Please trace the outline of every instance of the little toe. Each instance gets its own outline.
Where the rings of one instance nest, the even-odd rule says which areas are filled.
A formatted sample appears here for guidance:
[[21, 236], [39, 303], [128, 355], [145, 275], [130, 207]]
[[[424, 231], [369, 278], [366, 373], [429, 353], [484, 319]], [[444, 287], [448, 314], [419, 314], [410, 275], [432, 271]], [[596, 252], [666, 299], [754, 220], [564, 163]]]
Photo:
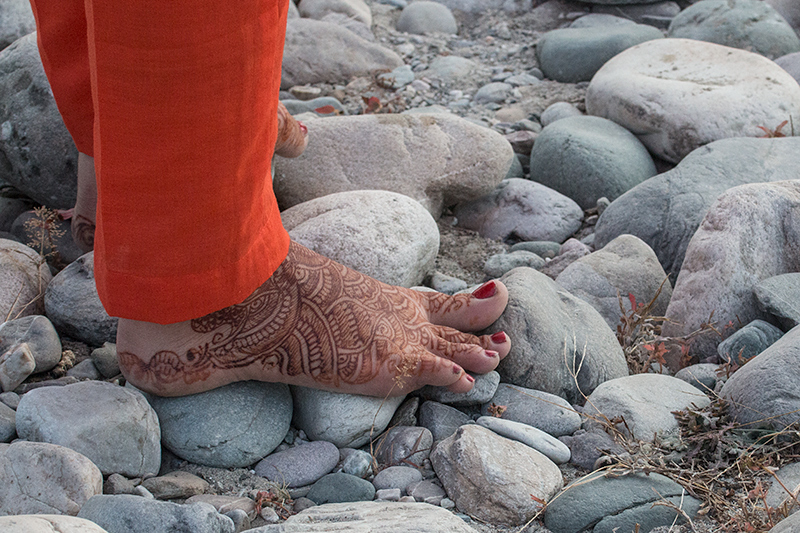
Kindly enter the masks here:
[[441, 293], [431, 292], [419, 293], [431, 323], [450, 327], [463, 331], [476, 331], [487, 328], [498, 319], [504, 310], [508, 302], [508, 291], [504, 284], [496, 279], [483, 284], [473, 292], [468, 294], [446, 295]]
[[[459, 332], [450, 328], [436, 327], [433, 336], [426, 341], [430, 351], [439, 356], [453, 361], [464, 368], [475, 373], [483, 374], [494, 370], [502, 359], [508, 352], [501, 353], [496, 350], [490, 336], [479, 337]], [[499, 348], [507, 348], [504, 344]]]
[[[425, 350], [419, 349], [403, 357], [407, 363], [405, 371], [399, 372], [395, 381], [401, 383], [406, 391], [409, 380], [415, 389], [427, 385], [447, 387], [454, 387], [467, 390], [471, 389], [471, 378], [460, 365]], [[414, 369], [409, 372], [408, 367], [412, 367]], [[410, 360], [414, 362], [409, 365]]]

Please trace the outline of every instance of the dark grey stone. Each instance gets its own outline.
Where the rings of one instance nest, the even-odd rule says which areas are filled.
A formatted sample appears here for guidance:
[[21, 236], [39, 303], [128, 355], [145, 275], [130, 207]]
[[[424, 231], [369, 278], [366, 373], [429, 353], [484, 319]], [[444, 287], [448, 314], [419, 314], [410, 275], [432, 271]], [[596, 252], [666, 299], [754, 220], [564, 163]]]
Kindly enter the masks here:
[[71, 368], [67, 372], [67, 376], [71, 376], [81, 380], [98, 380], [102, 378], [102, 376], [93, 362], [89, 359], [85, 359]]
[[413, 483], [422, 481], [422, 474], [418, 469], [408, 466], [391, 466], [379, 472], [375, 477], [372, 482], [377, 490], [386, 489], [391, 489], [395, 488], [400, 490], [402, 495], [406, 495], [406, 488]]
[[479, 375], [471, 374], [475, 379], [472, 389], [465, 393], [453, 393], [443, 387], [425, 386], [417, 392], [422, 398], [435, 401], [446, 404], [458, 406], [478, 405], [486, 402], [493, 396], [500, 381], [500, 376], [496, 371], [491, 371], [486, 374]]
[[10, 231], [18, 241], [23, 243], [40, 252], [54, 268], [59, 269], [74, 261], [85, 253], [73, 240], [71, 232], [71, 221], [58, 218], [47, 223], [52, 229], [47, 231], [42, 244], [41, 215], [32, 210], [21, 213], [12, 224]]
[[106, 342], [99, 348], [92, 351], [90, 358], [104, 378], [111, 378], [120, 374], [120, 370], [116, 347], [116, 343]]
[[589, 471], [595, 470], [597, 460], [601, 457], [610, 454], [622, 454], [625, 450], [610, 436], [604, 431], [600, 429], [584, 430], [582, 429], [577, 431], [572, 435], [566, 435], [559, 437], [559, 440], [568, 446], [571, 452], [570, 463], [577, 465]]
[[580, 416], [567, 401], [556, 395], [506, 383], [501, 383], [492, 399], [482, 406], [481, 413], [485, 416], [491, 414], [489, 410], [492, 404], [505, 407], [502, 418], [532, 426], [556, 437], [572, 434], [580, 428], [581, 424]]
[[481, 104], [490, 103], [503, 103], [509, 96], [513, 88], [511, 85], [503, 82], [493, 82], [480, 87], [476, 92], [473, 98], [474, 102]]
[[62, 347], [60, 339], [52, 323], [45, 316], [37, 315], [32, 315], [2, 323], [0, 327], [0, 354], [18, 344], [27, 343], [36, 363], [33, 373], [45, 372], [53, 368], [62, 358]]
[[718, 382], [725, 377], [718, 374], [721, 365], [706, 363], [701, 363], [688, 366], [675, 373], [675, 377], [684, 381], [694, 386], [700, 390], [705, 392], [714, 391]]
[[760, 306], [764, 311], [774, 316], [784, 329], [789, 330], [800, 324], [800, 273], [793, 272], [763, 279], [757, 284], [754, 292]]
[[339, 461], [339, 451], [334, 444], [324, 441], [314, 441], [271, 454], [260, 461], [255, 467], [256, 474], [279, 484], [294, 488], [313, 484], [324, 475], [330, 473]]
[[419, 397], [414, 396], [404, 400], [400, 407], [396, 410], [389, 423], [389, 427], [404, 426], [417, 426], [417, 416], [416, 416], [420, 403]]
[[784, 334], [781, 330], [762, 320], [754, 320], [720, 343], [718, 347], [718, 354], [723, 361], [740, 365], [763, 351], [779, 339]]
[[489, 257], [484, 264], [483, 270], [486, 275], [491, 278], [498, 278], [514, 268], [521, 267], [528, 267], [536, 269], [543, 267], [545, 264], [545, 260], [534, 253], [522, 250], [512, 252], [496, 254]]
[[11, 232], [12, 225], [14, 222], [21, 214], [30, 209], [30, 202], [24, 199], [8, 198], [0, 197], [0, 231]]
[[433, 401], [425, 401], [420, 408], [419, 424], [427, 429], [431, 432], [434, 441], [438, 441], [448, 437], [454, 433], [461, 425], [475, 423], [469, 416], [455, 408]]
[[423, 427], [395, 427], [388, 430], [382, 437], [378, 439], [374, 447], [374, 456], [380, 466], [407, 465], [421, 467], [424, 460], [429, 457], [433, 440], [431, 432]]
[[336, 503], [366, 501], [370, 501], [374, 498], [376, 490], [373, 484], [365, 480], [358, 477], [343, 473], [332, 473], [324, 476], [312, 486], [306, 497], [318, 505], [329, 503]]
[[3, 403], [0, 403], [0, 443], [7, 443], [12, 441], [16, 435], [16, 428], [15, 411]]
[[676, 1], [668, 0], [637, 4], [629, 4], [597, 5], [593, 6], [592, 12], [600, 14], [609, 14], [628, 19], [639, 23], [652, 25], [661, 29], [667, 29], [671, 20], [682, 10]]

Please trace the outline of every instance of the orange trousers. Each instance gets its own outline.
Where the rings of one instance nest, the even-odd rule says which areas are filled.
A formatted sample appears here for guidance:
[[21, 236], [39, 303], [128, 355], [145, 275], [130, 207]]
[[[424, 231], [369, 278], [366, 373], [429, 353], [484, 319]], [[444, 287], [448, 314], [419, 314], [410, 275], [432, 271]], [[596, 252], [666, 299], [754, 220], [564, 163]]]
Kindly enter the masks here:
[[196, 318], [241, 301], [271, 276], [288, 252], [289, 243], [272, 190], [270, 166], [277, 134], [277, 107], [288, 0], [32, 0], [41, 57], [61, 114], [80, 152], [94, 156], [98, 190], [94, 264], [98, 293], [109, 315], [164, 324]]

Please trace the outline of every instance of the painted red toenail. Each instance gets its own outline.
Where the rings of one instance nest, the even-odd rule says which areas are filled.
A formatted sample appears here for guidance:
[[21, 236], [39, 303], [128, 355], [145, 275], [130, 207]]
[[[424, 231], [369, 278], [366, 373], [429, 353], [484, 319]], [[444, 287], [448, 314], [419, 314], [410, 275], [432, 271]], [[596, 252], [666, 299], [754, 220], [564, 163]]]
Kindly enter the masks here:
[[300, 129], [303, 134], [306, 135], [308, 131], [307, 128], [302, 122], [299, 121], [297, 122]]
[[453, 373], [456, 374], [460, 374], [464, 371], [463, 370], [460, 366], [456, 365], [454, 365], [453, 368]]
[[490, 350], [485, 350], [485, 353], [487, 357], [492, 358], [496, 357], [500, 354], [498, 352]]
[[502, 331], [491, 335], [491, 341], [497, 344], [501, 344], [507, 342], [507, 338], [506, 333]]
[[474, 383], [475, 379], [471, 376], [467, 374], [465, 377], [470, 383]]
[[477, 289], [472, 293], [475, 298], [480, 299], [486, 299], [492, 297], [496, 292], [496, 284], [494, 280], [487, 282]]

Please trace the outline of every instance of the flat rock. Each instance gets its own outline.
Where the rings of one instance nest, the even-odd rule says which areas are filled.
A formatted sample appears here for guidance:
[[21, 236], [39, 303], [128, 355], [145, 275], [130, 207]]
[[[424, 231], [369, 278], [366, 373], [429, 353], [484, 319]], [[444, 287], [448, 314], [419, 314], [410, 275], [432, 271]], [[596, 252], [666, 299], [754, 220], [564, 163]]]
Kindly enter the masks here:
[[107, 314], [99, 298], [94, 278], [93, 252], [88, 252], [59, 272], [47, 286], [44, 301], [47, 316], [59, 332], [93, 346], [99, 346], [106, 342], [115, 342], [118, 319]]
[[34, 250], [24, 245], [12, 240], [0, 238], [0, 313], [5, 317], [18, 318], [23, 316], [43, 314], [44, 310], [44, 304], [39, 292], [47, 287], [52, 278], [49, 268], [42, 257]]
[[293, 426], [303, 430], [311, 440], [324, 440], [332, 443], [339, 448], [350, 447], [359, 447], [369, 442], [371, 436], [375, 437], [385, 430], [395, 411], [403, 401], [403, 397], [377, 398], [357, 395], [337, 393], [296, 386], [291, 386], [294, 401], [294, 411]]
[[307, 509], [291, 517], [281, 524], [268, 526], [259, 529], [259, 533], [371, 533], [378, 531], [385, 533], [407, 533], [411, 531], [422, 533], [474, 533], [474, 529], [452, 513], [444, 509], [423, 503], [367, 502], [328, 504]]
[[665, 160], [676, 163], [700, 146], [723, 138], [762, 135], [759, 125], [772, 129], [790, 116], [800, 116], [800, 87], [791, 75], [761, 55], [710, 43], [685, 39], [657, 39], [633, 47], [612, 58], [598, 71], [587, 89], [586, 102], [587, 113], [611, 119], [635, 134], [652, 153]]
[[84, 504], [78, 516], [92, 521], [112, 533], [118, 532], [133, 533], [151, 533], [155, 531], [185, 531], [195, 533], [234, 533], [234, 525], [231, 519], [218, 513], [210, 504], [198, 503], [183, 505], [130, 495], [96, 495]]
[[568, 462], [570, 458], [570, 450], [566, 445], [554, 437], [534, 427], [524, 424], [491, 416], [483, 416], [477, 419], [477, 424], [493, 431], [499, 435], [522, 443], [540, 452], [556, 464], [560, 464]]
[[20, 343], [26, 343], [35, 361], [35, 366], [33, 373], [45, 372], [51, 369], [62, 359], [62, 348], [60, 339], [53, 325], [45, 316], [34, 315], [4, 322], [0, 327], [0, 354]]
[[669, 376], [657, 374], [638, 374], [607, 381], [598, 386], [589, 396], [583, 414], [590, 419], [585, 424], [588, 428], [598, 423], [591, 418], [598, 418], [602, 421], [620, 416], [624, 418], [625, 424], [619, 424], [618, 428], [626, 434], [629, 429], [634, 438], [649, 442], [653, 440], [656, 434], [662, 437], [674, 437], [679, 435], [679, 427], [671, 411], [686, 409], [694, 405], [700, 408], [709, 405], [710, 401], [704, 393], [682, 380]]
[[[545, 275], [535, 270], [522, 267], [509, 272], [501, 279], [509, 289], [509, 304], [501, 317], [487, 331], [506, 331], [514, 341], [510, 352], [501, 362], [497, 370], [504, 382], [555, 394], [571, 402], [579, 402], [603, 381], [629, 374], [619, 343], [611, 330], [597, 311], [585, 302], [570, 294]], [[577, 381], [571, 374], [577, 372]]]
[[599, 198], [605, 197], [612, 201], [630, 189], [656, 174], [656, 167], [646, 148], [631, 132], [609, 120], [598, 117], [581, 116], [562, 119], [544, 128], [537, 139], [530, 155], [531, 179], [555, 190], [574, 200], [583, 210], [595, 207]]
[[299, 14], [303, 17], [318, 20], [323, 18], [330, 13], [338, 13], [358, 21], [368, 26], [372, 25], [372, 15], [369, 6], [362, 0], [302, 0], [298, 7]]
[[648, 531], [662, 525], [671, 525], [676, 519], [679, 524], [684, 518], [670, 507], [652, 504], [663, 499], [683, 509], [689, 517], [694, 517], [699, 509], [700, 501], [684, 494], [684, 489], [678, 484], [659, 474], [636, 474], [617, 477], [605, 476], [603, 471], [592, 473], [572, 483], [547, 505], [544, 518], [545, 526], [554, 533], [572, 533], [591, 529], [596, 533], [611, 533], [615, 531], [635, 531], [637, 522], [641, 531]]
[[[345, 28], [333, 23], [304, 18], [288, 19], [282, 68], [281, 89], [287, 89], [293, 86], [324, 82], [331, 83], [345, 83], [358, 76], [369, 76], [375, 71], [387, 69], [391, 70], [403, 64], [402, 59], [392, 51], [362, 38]], [[325, 46], [318, 45], [324, 42]]]
[[331, 472], [339, 461], [339, 451], [336, 446], [329, 442], [323, 441], [316, 441], [303, 444], [266, 456], [255, 467], [256, 474], [279, 484], [292, 488], [311, 485], [323, 476]]
[[574, 295], [592, 305], [603, 317], [608, 325], [615, 331], [620, 322], [623, 305], [626, 315], [632, 309], [629, 295], [633, 295], [637, 304], [646, 305], [655, 299], [650, 311], [653, 316], [664, 316], [672, 294], [672, 287], [654, 252], [643, 240], [631, 235], [621, 235], [602, 248], [573, 262], [558, 275], [556, 282]]
[[800, 396], [797, 391], [800, 383], [800, 328], [795, 327], [780, 339], [747, 363], [731, 376], [722, 388], [720, 395], [728, 401], [734, 420], [740, 424], [771, 428], [781, 431], [800, 420]]
[[800, 40], [791, 26], [777, 11], [766, 2], [755, 0], [703, 0], [686, 8], [672, 20], [668, 32], [668, 37], [700, 40], [754, 52], [772, 59], [794, 52], [800, 51]]
[[505, 407], [501, 418], [535, 427], [553, 436], [571, 435], [580, 428], [581, 422], [580, 416], [567, 401], [557, 395], [505, 383], [501, 383], [492, 399], [482, 406], [481, 413], [485, 415], [492, 414], [488, 411], [492, 404]]
[[18, 39], [35, 31], [36, 29], [35, 20], [30, 3], [24, 0], [5, 0], [0, 11], [0, 51], [10, 45]]
[[203, 479], [189, 472], [175, 471], [164, 475], [145, 479], [141, 485], [149, 491], [156, 498], [162, 500], [180, 498], [188, 498], [195, 495], [202, 494], [209, 489], [209, 483]]
[[674, 169], [649, 179], [629, 191], [609, 205], [601, 215], [595, 227], [595, 246], [601, 248], [623, 233], [638, 236], [653, 249], [665, 271], [670, 274], [673, 285], [684, 260], [686, 248], [708, 209], [718, 196], [728, 189], [742, 184], [795, 179], [797, 175], [794, 169], [800, 164], [800, 138], [760, 139], [738, 138], [717, 141], [696, 150], [689, 155]]
[[0, 529], [17, 533], [48, 533], [52, 532], [67, 533], [109, 533], [91, 521], [70, 516], [66, 516], [54, 514], [50, 515], [44, 514], [37, 514], [35, 515], [24, 515], [6, 516], [0, 517]]
[[397, 22], [396, 27], [398, 31], [414, 34], [438, 33], [449, 34], [456, 34], [458, 31], [458, 26], [455, 18], [449, 8], [441, 3], [431, 1], [417, 0], [403, 9]]
[[314, 502], [318, 505], [329, 503], [339, 503], [363, 501], [371, 501], [375, 496], [376, 489], [373, 484], [365, 480], [355, 476], [343, 473], [332, 473], [324, 476], [313, 484], [306, 497]]
[[514, 155], [510, 144], [498, 133], [456, 116], [441, 114], [383, 114], [379, 115], [339, 116], [308, 123], [310, 143], [304, 153], [296, 159], [277, 159], [274, 183], [275, 192], [282, 209], [325, 195], [350, 190], [379, 189], [404, 194], [420, 202], [437, 219], [444, 206], [475, 199], [492, 191], [507, 173]]
[[222, 468], [249, 466], [272, 452], [284, 438], [289, 428], [292, 414], [292, 399], [286, 384], [248, 381], [234, 383], [209, 391], [188, 396], [167, 398], [150, 395], [145, 395], [160, 419], [163, 446], [177, 456], [195, 463]]
[[782, 337], [783, 332], [771, 324], [762, 320], [755, 320], [743, 327], [719, 344], [718, 353], [722, 361], [742, 365], [748, 360], [754, 357]]
[[575, 27], [554, 30], [546, 33], [539, 39], [536, 49], [536, 53], [540, 67], [547, 78], [566, 83], [574, 83], [591, 80], [595, 73], [609, 60], [621, 52], [637, 44], [654, 39], [663, 39], [662, 31], [650, 26], [637, 24], [623, 25], [607, 25]]
[[766, 312], [775, 317], [784, 329], [790, 329], [800, 324], [800, 273], [793, 272], [763, 279], [755, 285], [755, 295], [761, 308]]
[[3, 178], [34, 201], [51, 208], [68, 208], [74, 205], [77, 193], [77, 151], [58, 111], [43, 69], [37, 46], [37, 38], [35, 32], [22, 37], [0, 52], [0, 152], [4, 157], [4, 167]]
[[[759, 280], [786, 273], [800, 271], [800, 219], [796, 218], [797, 206], [800, 201], [800, 181], [791, 181], [744, 185], [729, 190], [722, 194], [709, 209], [700, 227], [692, 238], [666, 314], [667, 319], [662, 330], [664, 336], [681, 336], [700, 328], [714, 312], [713, 320], [722, 325], [733, 323], [747, 323], [756, 319], [770, 320], [768, 316], [760, 309], [752, 293]], [[693, 340], [690, 353], [703, 357], [716, 354], [717, 346], [721, 340], [718, 335], [702, 335]]]
[[431, 462], [448, 495], [460, 510], [492, 524], [521, 525], [530, 520], [539, 509], [539, 505], [531, 496], [547, 501], [561, 488], [563, 481], [561, 473], [556, 465], [541, 453], [523, 444], [500, 436], [485, 428], [474, 424], [460, 427], [455, 434], [441, 442], [431, 454]]
[[542, 184], [527, 179], [511, 178], [502, 181], [495, 190], [486, 195], [472, 201], [459, 204], [453, 211], [459, 226], [476, 231], [484, 237], [492, 239], [534, 241], [549, 241], [562, 242], [579, 229], [583, 218], [583, 211], [577, 203], [563, 194]]
[[409, 287], [421, 284], [424, 278], [435, 269], [435, 261], [439, 246], [439, 232], [435, 221], [429, 212], [418, 202], [402, 194], [386, 191], [366, 190], [335, 193], [298, 204], [281, 214], [282, 221], [293, 240], [329, 258], [390, 285]]
[[[18, 441], [6, 447], [0, 447], [0, 515], [41, 514], [59, 514], [76, 515], [86, 501], [96, 494], [102, 494], [103, 481], [101, 472], [87, 457], [66, 447], [45, 443]], [[12, 531], [1, 527], [5, 531]]]
[[148, 473], [158, 473], [161, 461], [161, 434], [158, 418], [143, 396], [133, 391], [107, 382], [87, 381], [61, 387], [45, 387], [33, 390], [23, 395], [16, 412], [17, 432], [22, 439], [38, 442], [46, 442], [67, 447], [85, 455], [105, 474], [118, 473], [131, 477], [140, 477]]

